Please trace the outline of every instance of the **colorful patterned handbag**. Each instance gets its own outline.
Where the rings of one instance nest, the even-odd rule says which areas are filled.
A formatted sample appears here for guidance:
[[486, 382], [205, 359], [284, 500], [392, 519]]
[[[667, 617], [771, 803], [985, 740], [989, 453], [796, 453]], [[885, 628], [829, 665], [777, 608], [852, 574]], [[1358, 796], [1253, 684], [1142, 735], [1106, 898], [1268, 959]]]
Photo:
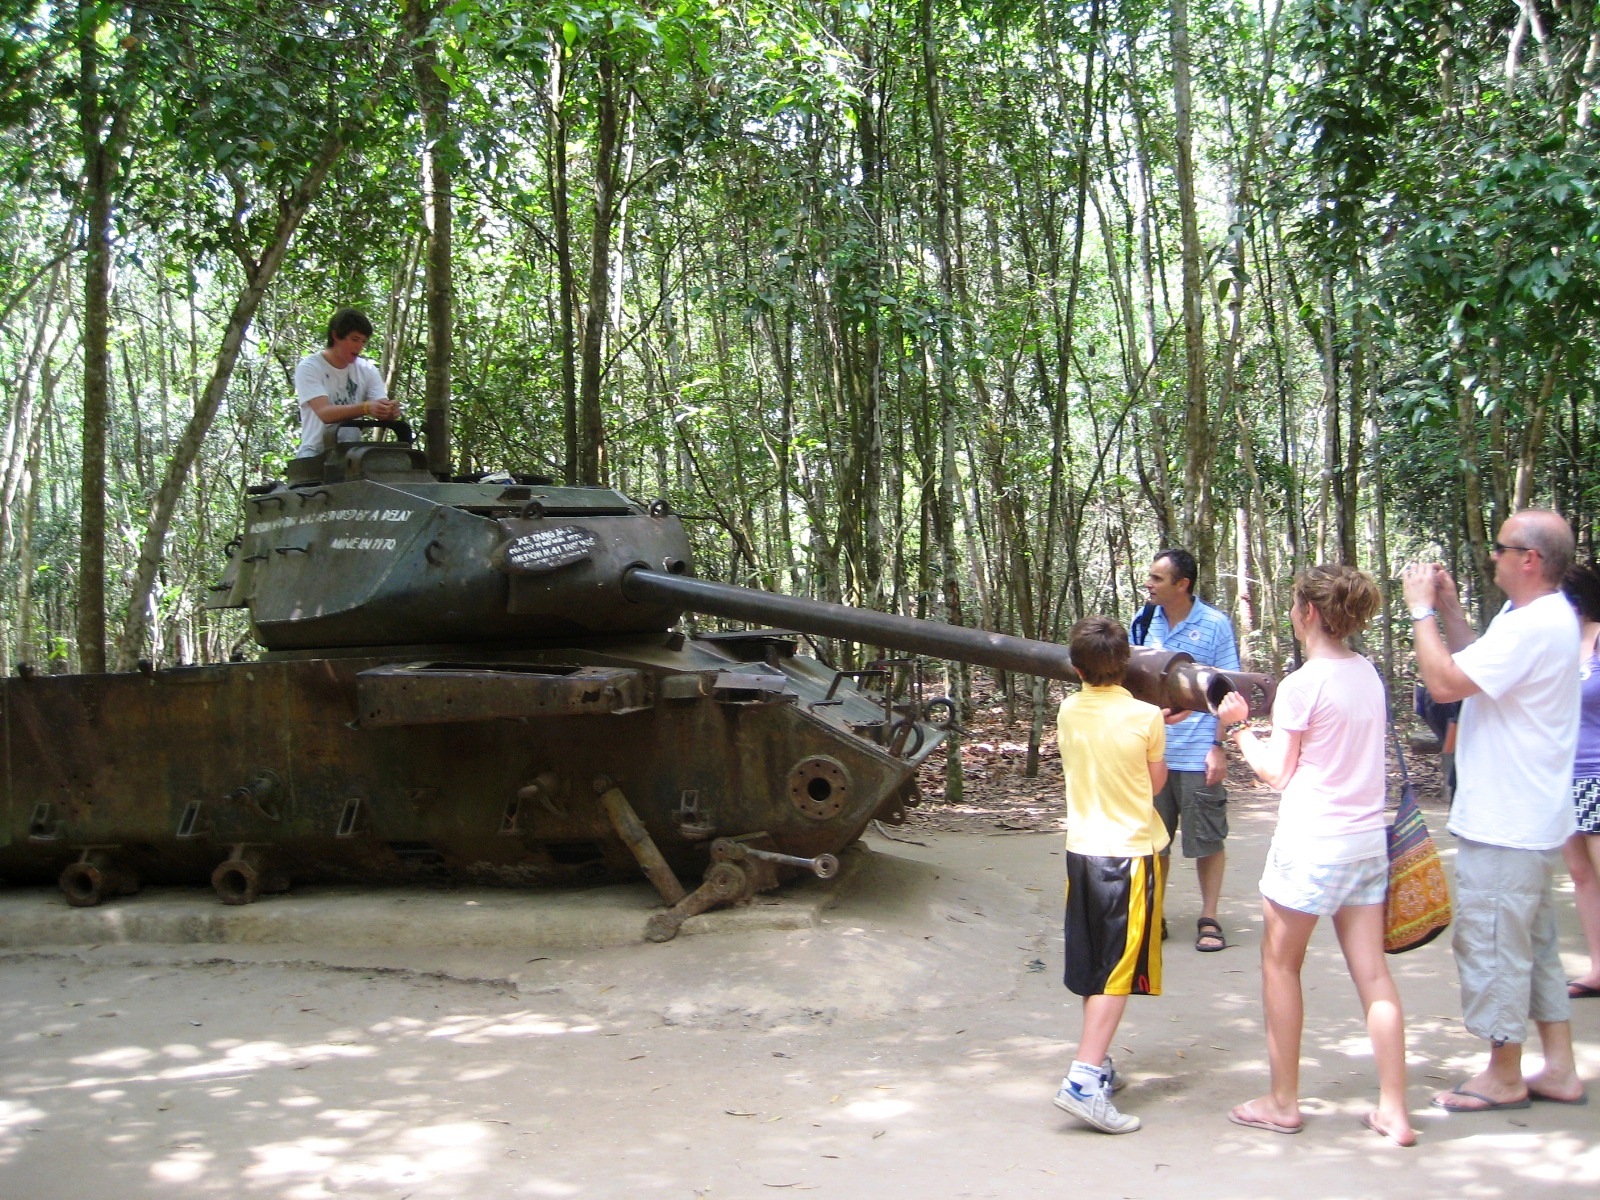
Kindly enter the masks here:
[[1403, 783], [1396, 819], [1388, 832], [1389, 879], [1385, 916], [1385, 952], [1395, 955], [1429, 943], [1445, 930], [1452, 919], [1453, 911], [1442, 862], [1423, 818], [1396, 733], [1395, 746]]

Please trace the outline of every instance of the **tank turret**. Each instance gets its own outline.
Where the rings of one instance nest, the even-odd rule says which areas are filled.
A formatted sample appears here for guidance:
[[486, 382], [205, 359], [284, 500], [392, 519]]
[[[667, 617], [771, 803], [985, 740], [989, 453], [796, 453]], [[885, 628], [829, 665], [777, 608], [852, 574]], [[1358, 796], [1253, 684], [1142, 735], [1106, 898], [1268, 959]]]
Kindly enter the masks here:
[[[681, 521], [662, 500], [644, 506], [609, 488], [558, 486], [534, 476], [436, 480], [402, 427], [396, 442], [334, 442], [321, 458], [296, 462], [289, 481], [250, 490], [242, 527], [207, 604], [246, 609], [262, 655], [255, 661], [113, 675], [7, 678], [0, 686], [8, 824], [0, 851], [0, 874], [11, 880], [57, 879], [72, 904], [95, 904], [149, 882], [211, 882], [222, 901], [241, 904], [298, 882], [439, 880], [519, 886], [592, 882], [647, 875], [670, 907], [652, 919], [651, 936], [668, 938], [688, 915], [762, 891], [803, 870], [825, 876], [872, 819], [898, 824], [916, 801], [915, 770], [944, 739], [947, 702], [924, 696], [913, 660], [887, 660], [842, 673], [800, 650], [806, 632], [1057, 678], [1073, 678], [1064, 647], [697, 580]], [[1135, 648], [1129, 689], [1164, 706], [1208, 709], [1233, 689], [1248, 689], [1258, 710], [1271, 700], [1269, 679], [1196, 666], [1185, 656]], [[689, 637], [676, 626], [687, 610], [782, 627]]]

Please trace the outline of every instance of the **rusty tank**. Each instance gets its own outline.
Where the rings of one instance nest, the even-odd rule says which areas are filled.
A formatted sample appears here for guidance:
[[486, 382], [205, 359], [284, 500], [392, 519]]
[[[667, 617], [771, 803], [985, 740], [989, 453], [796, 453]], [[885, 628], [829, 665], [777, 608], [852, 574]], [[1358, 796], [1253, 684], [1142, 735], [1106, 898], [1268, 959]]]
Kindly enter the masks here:
[[[11, 882], [57, 882], [72, 905], [93, 905], [151, 883], [211, 883], [222, 902], [237, 904], [305, 882], [573, 885], [647, 876], [668, 906], [650, 919], [649, 937], [668, 939], [688, 915], [745, 899], [803, 871], [825, 877], [873, 819], [897, 825], [916, 801], [916, 769], [945, 739], [949, 701], [923, 695], [914, 657], [887, 659], [841, 673], [805, 650], [805, 633], [1060, 679], [1074, 678], [1065, 647], [698, 580], [681, 520], [664, 500], [642, 505], [609, 488], [559, 486], [533, 476], [438, 480], [401, 423], [394, 441], [334, 442], [321, 457], [295, 461], [288, 480], [252, 488], [209, 606], [246, 609], [261, 652], [253, 661], [55, 678], [24, 670], [0, 681], [0, 757], [6, 806], [0, 837], [0, 876]], [[1185, 656], [1135, 648], [1129, 689], [1164, 706], [1204, 709], [1242, 688], [1259, 710], [1271, 701], [1269, 679], [1197, 666]], [[687, 611], [761, 624], [762, 629], [691, 635], [677, 626]]]

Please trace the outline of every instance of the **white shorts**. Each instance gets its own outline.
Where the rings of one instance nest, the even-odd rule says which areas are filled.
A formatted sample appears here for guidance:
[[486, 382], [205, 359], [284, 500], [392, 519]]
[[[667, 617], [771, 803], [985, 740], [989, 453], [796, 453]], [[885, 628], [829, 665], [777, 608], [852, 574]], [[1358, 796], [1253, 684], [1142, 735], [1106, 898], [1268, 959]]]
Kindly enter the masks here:
[[1388, 879], [1388, 855], [1377, 855], [1348, 862], [1329, 864], [1300, 860], [1274, 846], [1270, 850], [1259, 886], [1262, 895], [1283, 907], [1317, 916], [1329, 916], [1346, 906], [1381, 904], [1386, 898]]

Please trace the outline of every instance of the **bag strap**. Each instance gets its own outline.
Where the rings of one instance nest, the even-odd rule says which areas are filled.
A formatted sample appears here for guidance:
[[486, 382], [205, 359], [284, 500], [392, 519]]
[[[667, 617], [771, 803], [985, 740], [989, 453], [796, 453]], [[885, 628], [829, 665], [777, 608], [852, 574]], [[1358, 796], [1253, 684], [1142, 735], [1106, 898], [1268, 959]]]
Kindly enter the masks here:
[[1136, 615], [1130, 626], [1131, 640], [1134, 645], [1143, 646], [1146, 641], [1157, 605], [1152, 601], [1147, 601]]
[[1388, 719], [1389, 732], [1393, 741], [1395, 754], [1400, 771], [1403, 787], [1410, 786], [1410, 780], [1406, 760], [1397, 728], [1391, 713]]
[[1420, 815], [1420, 805], [1410, 779], [1406, 759], [1391, 709], [1387, 714], [1387, 721], [1402, 781], [1402, 787], [1396, 810], [1395, 825], [1398, 826], [1407, 813], [1408, 807], [1417, 809]]

